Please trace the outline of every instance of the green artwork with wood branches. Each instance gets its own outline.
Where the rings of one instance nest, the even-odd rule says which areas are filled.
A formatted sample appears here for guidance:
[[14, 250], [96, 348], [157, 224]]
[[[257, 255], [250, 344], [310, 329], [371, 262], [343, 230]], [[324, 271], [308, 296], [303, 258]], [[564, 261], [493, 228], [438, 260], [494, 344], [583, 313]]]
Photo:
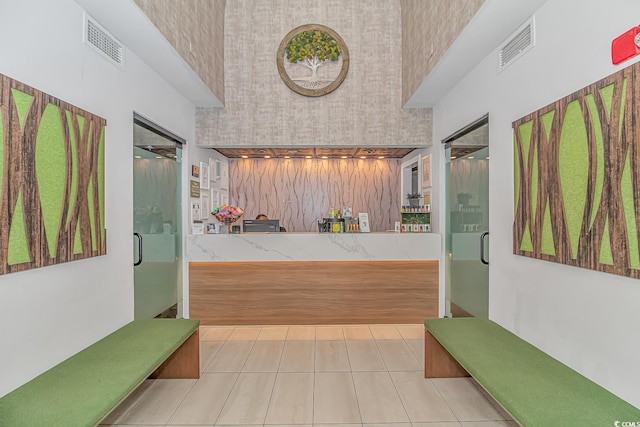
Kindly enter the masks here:
[[514, 184], [515, 217], [513, 229], [513, 250], [516, 254], [640, 279], [640, 64], [639, 62], [514, 122]]
[[104, 144], [106, 120], [6, 76], [0, 74], [0, 133], [2, 140], [0, 147], [0, 275], [106, 254], [104, 219]]

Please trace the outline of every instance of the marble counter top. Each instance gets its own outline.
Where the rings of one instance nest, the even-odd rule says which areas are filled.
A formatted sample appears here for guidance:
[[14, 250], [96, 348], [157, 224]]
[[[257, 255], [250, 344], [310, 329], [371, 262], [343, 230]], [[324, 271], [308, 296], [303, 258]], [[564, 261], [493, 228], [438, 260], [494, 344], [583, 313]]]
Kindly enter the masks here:
[[440, 260], [442, 241], [440, 234], [426, 233], [284, 233], [272, 233], [264, 234], [248, 233], [246, 234], [195, 235], [187, 237], [186, 254], [188, 261], [198, 262], [215, 261], [327, 261], [356, 260]]

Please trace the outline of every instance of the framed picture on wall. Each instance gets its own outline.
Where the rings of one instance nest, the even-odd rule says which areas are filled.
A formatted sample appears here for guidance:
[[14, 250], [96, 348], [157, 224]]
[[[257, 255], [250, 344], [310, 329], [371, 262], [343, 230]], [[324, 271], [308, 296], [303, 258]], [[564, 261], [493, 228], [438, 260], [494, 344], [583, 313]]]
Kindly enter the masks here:
[[431, 166], [431, 155], [429, 154], [421, 157], [422, 175], [422, 187], [432, 187]]
[[211, 206], [211, 210], [215, 209], [215, 208], [220, 206], [220, 194], [218, 190], [212, 189], [211, 190], [211, 196], [210, 200]]
[[431, 188], [424, 188], [422, 189], [423, 199], [423, 205], [431, 205]]
[[210, 196], [209, 192], [202, 192], [201, 195], [201, 219], [205, 220], [209, 218], [209, 214], [211, 211]]
[[199, 199], [191, 202], [191, 220], [193, 221], [197, 221], [201, 219], [201, 203]]
[[191, 173], [193, 177], [199, 177], [199, 173], [200, 169], [198, 165], [192, 165]]
[[221, 177], [221, 163], [219, 159], [211, 158], [209, 159], [211, 178], [212, 181], [219, 181]]
[[200, 188], [207, 189], [211, 188], [210, 187], [210, 176], [209, 163], [207, 162], [200, 162]]

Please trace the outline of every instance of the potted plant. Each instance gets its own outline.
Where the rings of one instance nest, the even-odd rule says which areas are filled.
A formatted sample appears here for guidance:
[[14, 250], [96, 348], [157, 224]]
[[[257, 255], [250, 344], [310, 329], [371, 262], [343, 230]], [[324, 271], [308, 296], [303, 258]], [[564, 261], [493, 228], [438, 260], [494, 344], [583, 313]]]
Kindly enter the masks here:
[[407, 198], [409, 201], [409, 206], [412, 207], [419, 207], [420, 205], [420, 198], [423, 196], [419, 193], [409, 193], [407, 194]]

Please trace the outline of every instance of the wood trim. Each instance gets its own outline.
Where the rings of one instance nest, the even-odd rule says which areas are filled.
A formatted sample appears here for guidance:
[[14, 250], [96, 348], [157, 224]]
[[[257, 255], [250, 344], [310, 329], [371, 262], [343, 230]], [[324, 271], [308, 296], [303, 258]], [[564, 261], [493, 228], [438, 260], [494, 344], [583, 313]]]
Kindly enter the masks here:
[[445, 378], [466, 377], [471, 376], [432, 335], [429, 331], [425, 329], [425, 361], [424, 365], [425, 369], [425, 378]]
[[200, 365], [199, 332], [197, 328], [194, 333], [148, 378], [157, 379], [196, 379], [200, 378]]
[[285, 324], [329, 324], [422, 323], [425, 319], [438, 317], [438, 300], [439, 272], [438, 261], [281, 261], [273, 262], [190, 262], [190, 316], [200, 319], [202, 325], [262, 325]]

